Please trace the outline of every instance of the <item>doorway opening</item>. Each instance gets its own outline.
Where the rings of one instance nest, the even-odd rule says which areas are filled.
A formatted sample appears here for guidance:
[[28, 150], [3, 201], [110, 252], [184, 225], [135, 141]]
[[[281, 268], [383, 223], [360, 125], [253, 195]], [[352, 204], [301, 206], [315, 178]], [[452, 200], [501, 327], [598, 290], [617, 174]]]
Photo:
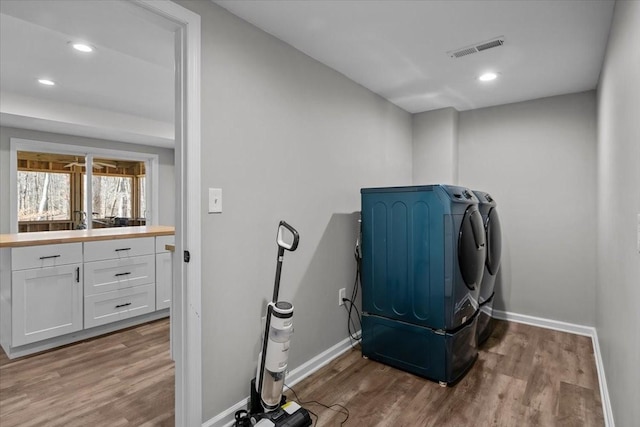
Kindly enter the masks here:
[[[174, 178], [175, 196], [172, 201], [175, 212], [175, 255], [172, 262], [173, 272], [171, 329], [175, 363], [175, 425], [201, 425], [200, 282], [200, 237], [198, 233], [200, 198], [199, 168], [200, 132], [200, 16], [174, 3], [149, 0], [134, 0], [130, 2], [81, 2], [57, 0], [40, 2], [17, 2], [3, 1], [0, 11], [9, 24], [3, 26], [4, 30], [23, 23], [40, 32], [44, 39], [53, 43], [60, 40], [47, 30], [45, 23], [52, 16], [43, 12], [45, 8], [65, 8], [69, 24], [64, 30], [69, 32], [87, 23], [78, 17], [96, 15], [111, 25], [111, 32], [115, 34], [112, 24], [119, 19], [146, 19], [172, 33], [172, 100], [174, 125], [168, 138], [158, 130], [166, 130], [163, 124], [153, 119], [147, 121], [150, 136], [142, 136], [143, 124], [122, 119], [118, 114], [133, 116], [141, 110], [139, 101], [146, 97], [140, 96], [130, 102], [109, 98], [110, 106], [101, 112], [86, 103], [80, 109], [69, 108], [70, 98], [60, 101], [53, 98], [55, 93], [70, 92], [71, 80], [62, 80], [38, 102], [33, 93], [27, 94], [3, 94], [4, 106], [14, 101], [29, 101], [40, 106], [41, 117], [21, 117], [3, 112], [1, 125], [25, 131], [19, 137], [23, 138], [31, 131], [68, 135], [77, 145], [82, 137], [129, 143], [163, 146], [169, 140], [174, 141]], [[146, 200], [139, 198], [142, 193], [148, 194], [148, 182], [133, 182], [149, 172], [140, 168], [131, 174], [131, 201], [124, 196], [111, 200], [111, 207], [123, 215], [100, 215], [100, 220], [122, 218], [150, 221], [147, 215], [143, 213]], [[87, 163], [111, 164], [122, 159], [118, 156], [95, 155], [85, 158], [84, 175], [72, 184], [71, 173], [60, 171], [54, 173], [68, 174], [71, 191], [102, 184], [93, 182], [93, 176], [119, 180], [116, 184], [119, 189], [126, 187], [125, 177], [114, 177], [92, 167], [86, 167]], [[74, 200], [85, 200], [79, 209], [55, 207], [55, 211], [66, 218], [69, 211], [85, 211], [84, 225], [89, 225], [89, 210], [93, 214], [93, 199], [80, 193]], [[96, 58], [107, 59], [113, 52], [112, 46], [95, 43]], [[120, 8], [120, 12], [100, 11], [96, 13], [86, 9], [93, 6], [105, 8], [109, 5]], [[64, 226], [74, 228], [82, 224], [82, 220], [70, 218]], [[70, 117], [70, 112], [91, 113], [68, 121], [60, 119]], [[47, 106], [60, 113], [57, 117], [45, 117]], [[163, 73], [159, 71], [144, 74], [150, 80]], [[67, 49], [69, 44], [67, 39], [60, 46], [48, 50]], [[82, 169], [80, 158], [66, 164], [78, 163], [70, 167]], [[50, 212], [47, 198], [41, 212]], [[183, 261], [183, 253], [191, 254], [189, 263]], [[5, 60], [3, 51], [3, 64], [24, 63]], [[124, 113], [111, 114], [122, 106]], [[59, 220], [52, 217], [43, 219], [50, 222]], [[127, 8], [127, 13], [121, 13], [121, 8]], [[3, 77], [11, 75], [3, 70]], [[85, 58], [78, 61], [91, 62]], [[89, 98], [79, 99], [84, 102]]]

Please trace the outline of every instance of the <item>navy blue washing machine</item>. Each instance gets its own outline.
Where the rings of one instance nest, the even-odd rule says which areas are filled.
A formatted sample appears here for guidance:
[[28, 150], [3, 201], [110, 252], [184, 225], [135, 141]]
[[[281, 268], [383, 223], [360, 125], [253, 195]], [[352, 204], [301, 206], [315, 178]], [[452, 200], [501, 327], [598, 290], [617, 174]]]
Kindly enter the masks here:
[[454, 383], [471, 367], [477, 356], [477, 322], [479, 292], [485, 263], [485, 234], [476, 196], [467, 188], [445, 185], [378, 188], [365, 188], [361, 190], [362, 212], [362, 352], [364, 356], [445, 384]]
[[502, 239], [500, 219], [496, 208], [497, 204], [493, 198], [486, 192], [474, 191], [474, 193], [480, 202], [478, 207], [483, 219], [487, 249], [487, 253], [483, 276], [480, 288], [479, 302], [480, 304], [480, 311], [478, 315], [478, 325], [477, 329], [478, 343], [480, 344], [487, 340], [491, 334], [493, 329], [493, 305], [495, 297], [495, 293], [494, 288], [497, 274], [500, 268]]

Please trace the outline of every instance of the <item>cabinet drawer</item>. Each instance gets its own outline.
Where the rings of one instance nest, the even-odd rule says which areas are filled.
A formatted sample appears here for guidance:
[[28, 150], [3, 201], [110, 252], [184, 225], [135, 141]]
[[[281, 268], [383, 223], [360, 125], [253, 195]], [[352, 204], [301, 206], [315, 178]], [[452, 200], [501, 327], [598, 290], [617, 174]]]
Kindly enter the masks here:
[[156, 237], [155, 246], [155, 252], [157, 253], [161, 253], [168, 252], [166, 248], [165, 249], [165, 245], [169, 244], [174, 245], [175, 243], [175, 236], [158, 236]]
[[83, 259], [82, 247], [82, 243], [69, 243], [65, 244], [60, 244], [44, 245], [14, 248], [11, 251], [11, 267], [13, 271], [26, 269], [52, 267], [77, 263], [81, 263]]
[[155, 284], [149, 284], [130, 288], [98, 294], [85, 297], [84, 312], [84, 327], [89, 328], [125, 319], [148, 313], [155, 311]]
[[85, 296], [148, 284], [155, 282], [155, 255], [148, 255], [121, 259], [117, 259], [102, 261], [98, 261], [85, 263], [84, 286], [84, 292]]
[[102, 241], [84, 242], [84, 262], [112, 259], [123, 259], [136, 256], [153, 254], [155, 247], [154, 237], [147, 237], [143, 238], [121, 239]]

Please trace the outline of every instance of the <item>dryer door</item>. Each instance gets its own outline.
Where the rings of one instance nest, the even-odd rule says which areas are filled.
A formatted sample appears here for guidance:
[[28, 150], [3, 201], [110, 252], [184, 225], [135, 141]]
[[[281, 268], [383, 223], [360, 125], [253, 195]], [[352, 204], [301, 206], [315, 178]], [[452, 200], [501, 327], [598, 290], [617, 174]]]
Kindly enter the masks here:
[[496, 275], [497, 272], [500, 266], [501, 258], [501, 226], [499, 217], [496, 209], [492, 208], [489, 212], [486, 222], [487, 252], [486, 264], [488, 270], [491, 275]]
[[486, 253], [486, 248], [485, 231], [483, 225], [482, 217], [476, 205], [471, 205], [466, 211], [460, 229], [458, 243], [458, 258], [460, 271], [463, 279], [467, 287], [471, 290], [477, 289], [481, 282], [484, 268]]

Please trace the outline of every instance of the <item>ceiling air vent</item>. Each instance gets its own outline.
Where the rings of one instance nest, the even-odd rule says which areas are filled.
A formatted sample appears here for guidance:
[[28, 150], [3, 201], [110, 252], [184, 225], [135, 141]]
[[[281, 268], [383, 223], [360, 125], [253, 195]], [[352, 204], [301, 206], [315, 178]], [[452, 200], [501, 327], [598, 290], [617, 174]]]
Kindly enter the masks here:
[[472, 54], [480, 52], [493, 48], [501, 46], [504, 44], [505, 40], [504, 36], [493, 38], [493, 39], [450, 51], [446, 53], [452, 58], [458, 58]]

